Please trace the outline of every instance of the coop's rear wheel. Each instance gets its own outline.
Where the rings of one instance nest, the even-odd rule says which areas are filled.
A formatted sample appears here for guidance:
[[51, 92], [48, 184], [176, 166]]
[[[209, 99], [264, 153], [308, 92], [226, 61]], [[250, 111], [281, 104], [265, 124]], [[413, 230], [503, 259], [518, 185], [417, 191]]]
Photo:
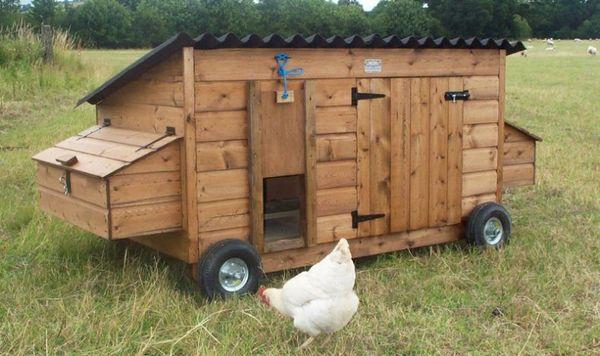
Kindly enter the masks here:
[[501, 248], [508, 242], [511, 232], [511, 216], [503, 206], [493, 202], [486, 202], [474, 208], [469, 217], [466, 232], [466, 239], [471, 244], [483, 248]]
[[254, 248], [249, 244], [240, 240], [230, 239], [217, 242], [208, 249], [207, 249], [198, 265], [198, 282], [203, 293], [207, 298], [212, 299], [216, 297], [226, 297], [256, 292], [260, 284], [262, 273], [260, 265], [260, 257]]

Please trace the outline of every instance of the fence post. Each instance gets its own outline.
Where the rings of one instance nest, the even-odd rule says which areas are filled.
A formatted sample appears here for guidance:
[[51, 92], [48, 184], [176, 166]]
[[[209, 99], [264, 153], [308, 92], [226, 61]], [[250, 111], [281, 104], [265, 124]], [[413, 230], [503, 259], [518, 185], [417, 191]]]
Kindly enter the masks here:
[[43, 49], [43, 59], [44, 63], [48, 63], [52, 62], [53, 58], [53, 36], [52, 29], [50, 25], [42, 25], [41, 32], [42, 41]]

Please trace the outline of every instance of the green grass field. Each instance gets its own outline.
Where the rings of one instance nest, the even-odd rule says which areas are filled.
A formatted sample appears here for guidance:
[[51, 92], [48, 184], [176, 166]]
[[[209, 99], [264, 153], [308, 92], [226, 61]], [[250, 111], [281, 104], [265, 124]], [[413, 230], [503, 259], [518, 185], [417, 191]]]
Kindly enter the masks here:
[[[586, 56], [587, 42], [557, 41], [555, 52], [545, 51], [543, 42], [533, 41], [527, 58], [516, 55], [508, 58], [507, 91], [507, 118], [545, 138], [537, 150], [537, 186], [516, 189], [505, 195], [505, 203], [513, 215], [514, 229], [511, 245], [501, 251], [476, 252], [459, 243], [357, 260], [357, 291], [362, 304], [350, 325], [330, 338], [318, 338], [304, 354], [423, 354], [440, 353], [547, 354], [600, 353], [600, 105], [600, 57]], [[75, 100], [144, 53], [140, 51], [87, 51], [72, 54], [80, 57], [85, 66], [74, 74], [39, 73], [28, 76], [0, 70], [0, 354], [65, 353], [100, 354], [201, 354], [294, 353], [307, 336], [297, 333], [290, 322], [263, 307], [254, 296], [207, 304], [185, 274], [183, 264], [144, 248], [108, 242], [42, 213], [38, 208], [32, 154], [93, 124], [93, 108], [87, 105], [74, 109]], [[290, 273], [270, 274], [264, 282], [267, 286], [280, 286]]]

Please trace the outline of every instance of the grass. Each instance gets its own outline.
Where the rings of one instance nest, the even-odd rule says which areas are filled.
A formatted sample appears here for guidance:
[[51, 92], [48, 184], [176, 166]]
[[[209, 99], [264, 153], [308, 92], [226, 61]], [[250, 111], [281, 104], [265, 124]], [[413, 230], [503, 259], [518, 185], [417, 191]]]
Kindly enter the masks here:
[[[586, 42], [558, 41], [556, 52], [545, 51], [542, 42], [532, 42], [529, 57], [511, 56], [508, 60], [507, 89], [507, 117], [545, 138], [537, 152], [537, 186], [516, 189], [505, 195], [505, 203], [515, 219], [512, 243], [505, 250], [481, 252], [470, 250], [461, 243], [383, 255], [357, 261], [357, 292], [362, 302], [351, 324], [328, 340], [319, 338], [305, 353], [310, 354], [483, 353], [506, 354], [587, 354], [600, 352], [600, 174], [598, 94], [600, 90], [600, 58], [585, 56]], [[107, 242], [38, 211], [31, 155], [59, 140], [93, 124], [93, 109], [87, 105], [73, 109], [76, 99], [143, 53], [139, 51], [85, 51], [78, 53], [85, 70], [44, 69], [57, 83], [36, 86], [22, 95], [12, 96], [4, 89], [0, 93], [0, 197], [0, 330], [0, 354], [62, 353], [103, 354], [137, 353], [164, 354], [252, 353], [269, 354], [293, 353], [306, 337], [295, 331], [290, 321], [276, 315], [250, 297], [206, 304], [190, 281], [185, 278], [184, 265], [147, 249]], [[279, 286], [291, 273], [270, 274], [264, 284]], [[5, 88], [6, 71], [0, 68], [0, 88]], [[43, 73], [38, 71], [27, 78], [33, 81]]]

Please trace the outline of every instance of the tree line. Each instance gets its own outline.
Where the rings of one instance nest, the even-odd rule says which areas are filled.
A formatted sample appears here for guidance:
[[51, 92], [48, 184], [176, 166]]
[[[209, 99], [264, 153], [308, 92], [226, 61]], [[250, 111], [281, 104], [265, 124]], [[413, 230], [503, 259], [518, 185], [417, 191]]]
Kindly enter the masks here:
[[55, 0], [33, 0], [29, 6], [22, 8], [17, 0], [0, 0], [0, 27], [5, 27], [17, 22], [25, 21], [36, 27], [47, 24], [69, 30], [87, 46], [108, 48], [131, 47], [149, 47], [157, 45], [176, 32], [186, 32], [193, 36], [206, 32], [221, 34], [230, 32], [240, 36], [252, 33], [263, 35], [274, 33], [287, 36], [298, 33], [304, 35], [318, 33], [324, 36], [341, 35], [395, 34], [399, 35], [485, 37], [523, 39], [531, 37], [544, 38], [600, 38], [600, 0], [383, 0], [371, 11], [365, 11], [357, 0], [340, 0], [336, 3], [326, 0], [82, 0], [59, 2]]

